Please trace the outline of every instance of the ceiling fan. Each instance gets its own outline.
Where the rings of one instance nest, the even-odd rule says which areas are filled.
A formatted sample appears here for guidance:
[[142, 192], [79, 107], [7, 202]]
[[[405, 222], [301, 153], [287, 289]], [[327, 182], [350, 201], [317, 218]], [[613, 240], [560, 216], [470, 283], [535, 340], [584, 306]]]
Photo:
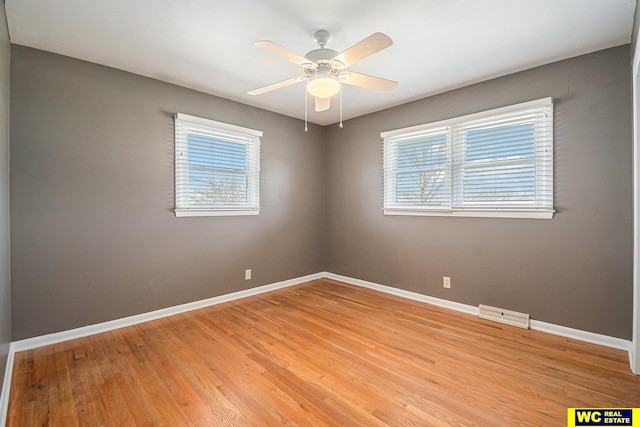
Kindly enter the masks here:
[[266, 40], [258, 41], [255, 45], [292, 62], [302, 67], [305, 74], [249, 91], [249, 95], [259, 95], [277, 89], [301, 82], [306, 82], [306, 92], [315, 98], [315, 111], [324, 111], [330, 109], [330, 98], [340, 92], [342, 83], [385, 92], [391, 92], [398, 86], [398, 82], [351, 71], [346, 71], [345, 69], [367, 57], [392, 45], [393, 41], [385, 34], [377, 32], [357, 43], [341, 53], [325, 47], [331, 38], [331, 33], [325, 30], [319, 30], [314, 33], [314, 40], [321, 48], [309, 51], [305, 56], [299, 55], [271, 41]]

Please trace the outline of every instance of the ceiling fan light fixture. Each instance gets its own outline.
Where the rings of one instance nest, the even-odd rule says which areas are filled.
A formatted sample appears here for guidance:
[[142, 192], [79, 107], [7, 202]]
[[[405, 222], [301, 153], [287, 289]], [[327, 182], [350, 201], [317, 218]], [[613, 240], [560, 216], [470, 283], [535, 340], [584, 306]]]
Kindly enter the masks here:
[[331, 105], [330, 98], [322, 98], [316, 97], [315, 100], [315, 111], [318, 112], [325, 111], [329, 109]]
[[326, 75], [320, 75], [310, 78], [307, 84], [307, 90], [309, 94], [315, 97], [320, 98], [329, 98], [335, 95], [340, 92], [340, 81], [336, 76], [324, 74]]

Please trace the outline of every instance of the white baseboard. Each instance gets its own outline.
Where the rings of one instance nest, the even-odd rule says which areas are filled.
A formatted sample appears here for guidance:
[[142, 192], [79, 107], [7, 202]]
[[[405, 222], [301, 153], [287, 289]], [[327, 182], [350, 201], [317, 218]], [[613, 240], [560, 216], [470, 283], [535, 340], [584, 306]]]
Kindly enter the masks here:
[[331, 279], [359, 286], [405, 298], [438, 306], [478, 316], [478, 307], [476, 307], [443, 299], [437, 298], [400, 289], [363, 280], [349, 277], [327, 272], [325, 272], [325, 277]]
[[126, 327], [218, 304], [260, 294], [278, 289], [292, 286], [313, 280], [324, 278], [326, 273], [322, 272], [305, 276], [215, 297], [145, 313], [56, 333], [49, 334], [12, 342], [9, 348], [5, 376], [0, 397], [0, 427], [5, 427], [8, 410], [9, 396], [15, 353], [48, 345], [54, 344]]
[[[478, 316], [478, 307], [416, 293], [384, 285], [327, 272], [318, 273], [241, 291], [132, 316], [69, 330], [12, 342], [10, 345], [5, 375], [0, 398], [0, 426], [4, 426], [6, 421], [9, 399], [9, 394], [15, 353], [88, 336], [142, 323], [174, 315], [283, 288], [322, 278], [327, 278], [421, 302]], [[534, 320], [531, 320], [531, 329], [595, 344], [631, 352], [632, 345], [630, 341]]]
[[123, 318], [64, 331], [26, 339], [13, 342], [15, 352], [23, 351], [97, 334], [170, 316], [247, 297], [252, 296], [318, 279], [325, 277], [324, 272], [314, 274], [275, 283], [193, 302], [179, 305]]
[[627, 351], [631, 350], [631, 341], [586, 331], [571, 328], [558, 325], [535, 320], [531, 320], [530, 325], [531, 329], [576, 340], [595, 344], [616, 349]]
[[[202, 300], [166, 308], [150, 312], [51, 334], [26, 339], [13, 342], [10, 348], [15, 352], [27, 350], [71, 340], [138, 324], [165, 317], [247, 297], [287, 287], [322, 278], [332, 279], [413, 300], [478, 316], [478, 307], [425, 295], [384, 285], [327, 272], [321, 272], [305, 276]], [[590, 343], [627, 351], [631, 350], [631, 341], [544, 322], [531, 319], [531, 329]]]
[[13, 343], [10, 343], [9, 348], [5, 370], [5, 374], [3, 383], [2, 388], [0, 392], [0, 426], [5, 426], [8, 412], [9, 399], [11, 380], [13, 369], [13, 365], [15, 352]]
[[[434, 305], [474, 315], [478, 315], [478, 307], [424, 295], [388, 286], [326, 272], [324, 277], [359, 286]], [[621, 350], [630, 351], [632, 346], [631, 341], [553, 324], [535, 320], [530, 320], [530, 329], [594, 344]]]

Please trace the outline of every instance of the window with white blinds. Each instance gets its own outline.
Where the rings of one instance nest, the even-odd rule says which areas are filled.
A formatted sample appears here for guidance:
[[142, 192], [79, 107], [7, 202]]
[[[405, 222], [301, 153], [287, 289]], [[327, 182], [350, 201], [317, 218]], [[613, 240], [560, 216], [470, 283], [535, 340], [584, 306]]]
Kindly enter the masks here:
[[519, 218], [553, 218], [553, 105], [551, 97], [543, 99], [425, 125], [382, 133], [384, 152], [384, 214], [403, 215], [484, 216]]
[[260, 139], [263, 132], [179, 113], [175, 117], [175, 183], [176, 201], [175, 216], [258, 215], [260, 208]]

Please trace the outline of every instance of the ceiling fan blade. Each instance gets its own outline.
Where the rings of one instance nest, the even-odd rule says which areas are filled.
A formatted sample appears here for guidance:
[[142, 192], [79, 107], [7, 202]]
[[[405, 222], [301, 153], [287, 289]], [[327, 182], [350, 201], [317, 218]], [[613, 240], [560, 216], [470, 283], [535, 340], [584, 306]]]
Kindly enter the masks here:
[[338, 60], [346, 67], [350, 66], [363, 59], [392, 45], [393, 41], [386, 35], [378, 32], [373, 34], [334, 57], [333, 60]]
[[246, 92], [250, 95], [258, 95], [277, 89], [291, 85], [300, 82], [304, 80], [304, 78], [298, 77], [295, 77], [275, 83], [259, 88]]
[[330, 98], [323, 98], [315, 97], [315, 111], [318, 112], [324, 111], [329, 109], [330, 107]]
[[290, 61], [298, 65], [302, 66], [306, 64], [314, 64], [313, 62], [303, 56], [297, 54], [271, 41], [267, 40], [264, 40], [255, 42], [256, 46]]
[[341, 73], [340, 77], [343, 83], [384, 92], [391, 92], [397, 88], [398, 82], [368, 75], [349, 71], [350, 72]]

